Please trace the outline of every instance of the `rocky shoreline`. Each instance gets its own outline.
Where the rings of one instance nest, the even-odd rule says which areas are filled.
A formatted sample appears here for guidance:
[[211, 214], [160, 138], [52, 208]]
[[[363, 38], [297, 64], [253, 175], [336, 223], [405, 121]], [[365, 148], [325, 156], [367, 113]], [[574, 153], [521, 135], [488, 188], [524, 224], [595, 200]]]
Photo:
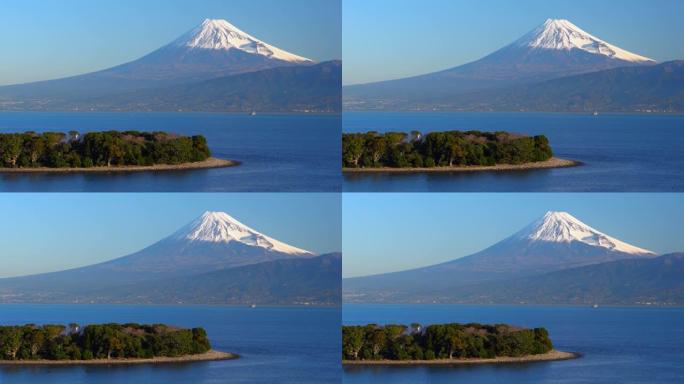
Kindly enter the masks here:
[[207, 159], [199, 162], [176, 164], [158, 164], [150, 166], [119, 166], [103, 167], [75, 168], [71, 167], [63, 168], [38, 167], [32, 168], [0, 168], [0, 173], [98, 173], [121, 172], [147, 172], [170, 171], [178, 171], [200, 169], [231, 167], [241, 165], [239, 161], [220, 159], [211, 157]]
[[239, 358], [239, 355], [233, 353], [210, 350], [207, 352], [199, 354], [171, 357], [137, 358], [109, 359], [72, 360], [0, 360], [0, 366], [5, 365], [21, 366], [42, 365], [53, 365], [57, 366], [66, 365], [115, 365], [138, 364], [156, 364], [179, 363], [184, 363], [204, 361], [209, 361], [230, 360]]
[[424, 360], [343, 360], [343, 365], [348, 366], [388, 365], [459, 365], [482, 364], [497, 364], [520, 363], [524, 363], [548, 361], [555, 361], [575, 359], [581, 357], [580, 353], [557, 351], [559, 350], [552, 350], [544, 354], [532, 355], [517, 357], [476, 358], [460, 359], [446, 359]]
[[418, 168], [411, 167], [403, 168], [380, 167], [358, 168], [343, 168], [343, 172], [352, 174], [355, 173], [426, 173], [471, 172], [500, 171], [515, 171], [541, 169], [561, 168], [578, 166], [582, 164], [581, 162], [553, 157], [544, 161], [519, 164], [499, 164], [492, 166], [467, 166]]

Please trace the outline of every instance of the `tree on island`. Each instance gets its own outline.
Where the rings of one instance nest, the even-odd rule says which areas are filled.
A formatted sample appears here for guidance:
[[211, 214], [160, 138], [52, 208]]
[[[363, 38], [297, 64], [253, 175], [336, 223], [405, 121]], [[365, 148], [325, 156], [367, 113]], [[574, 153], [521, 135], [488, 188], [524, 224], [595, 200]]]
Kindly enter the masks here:
[[67, 327], [60, 325], [49, 325], [38, 326], [31, 324], [20, 326], [0, 326], [0, 359], [5, 360], [88, 360], [92, 359], [174, 357], [204, 353], [210, 350], [210, 344], [205, 330], [201, 328], [185, 329], [172, 327], [161, 324], [145, 325], [132, 323], [124, 324], [100, 324], [88, 325], [82, 328], [73, 322]]
[[410, 327], [392, 324], [383, 326], [375, 324], [360, 326], [342, 326], [342, 360], [422, 360], [509, 357], [518, 357], [546, 353], [552, 350], [553, 346], [545, 328], [524, 329], [503, 324], [485, 325], [475, 323], [463, 324], [456, 323], [448, 324], [437, 324], [424, 327], [414, 322]]
[[76, 131], [70, 131], [68, 135], [57, 132], [46, 132], [41, 134], [34, 132], [0, 134], [0, 167], [11, 168], [24, 168], [39, 167], [62, 168], [69, 167], [78, 168], [124, 166], [149, 166], [157, 164], [177, 164], [202, 161], [210, 157], [210, 152], [205, 138], [200, 135], [189, 137], [170, 134], [163, 132], [114, 131], [92, 132], [81, 135]]
[[498, 164], [519, 164], [549, 160], [553, 155], [547, 138], [542, 135], [531, 137], [502, 132], [458, 131], [434, 132], [424, 135], [417, 131], [412, 131], [410, 135], [403, 132], [394, 132], [380, 133], [372, 131], [365, 133], [351, 133], [343, 134], [342, 143], [342, 158], [344, 167], [355, 168], [380, 167], [403, 168], [411, 167], [420, 168], [467, 166], [475, 165], [482, 166], [492, 166]]

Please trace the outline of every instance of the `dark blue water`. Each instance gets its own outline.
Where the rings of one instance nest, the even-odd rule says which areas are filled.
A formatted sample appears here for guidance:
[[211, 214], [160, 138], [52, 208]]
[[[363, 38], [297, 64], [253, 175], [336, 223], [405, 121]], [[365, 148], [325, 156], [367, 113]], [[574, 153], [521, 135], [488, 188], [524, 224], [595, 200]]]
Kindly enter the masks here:
[[346, 305], [342, 308], [344, 324], [389, 323], [409, 324], [416, 321], [423, 324], [453, 322], [506, 323], [528, 327], [543, 326], [547, 328], [556, 348], [560, 350], [581, 352], [584, 356], [575, 360], [502, 365], [421, 367], [362, 367], [344, 368], [344, 383], [465, 383], [475, 384], [490, 383], [560, 383], [607, 383], [684, 383], [684, 308], [603, 307], [596, 309], [585, 307], [555, 306], [485, 306], [463, 305]]
[[187, 327], [204, 326], [214, 349], [239, 353], [242, 357], [236, 360], [165, 365], [29, 367], [0, 367], [0, 383], [9, 384], [62, 383], [66, 384], [143, 383], [158, 384], [189, 383], [339, 383], [341, 374], [340, 361], [340, 310], [329, 308], [290, 308], [286, 307], [258, 308], [215, 306], [126, 306], [104, 305], [0, 305], [0, 324], [49, 323], [67, 324], [74, 321], [81, 324], [111, 322], [163, 323]]
[[340, 161], [340, 117], [336, 115], [259, 115], [208, 113], [0, 113], [0, 132], [38, 131], [54, 131], [135, 130], [147, 131], [158, 130], [188, 135], [205, 134], [214, 157], [243, 161], [239, 167], [175, 172], [115, 174], [84, 174], [0, 175], [0, 191], [176, 191], [205, 192], [216, 191], [306, 191], [333, 192], [341, 190]]
[[354, 112], [343, 114], [343, 128], [344, 132], [387, 131], [407, 131], [474, 130], [491, 131], [500, 130], [532, 135], [543, 134], [548, 137], [556, 156], [583, 162], [583, 166], [571, 168], [507, 172], [459, 173], [345, 175], [343, 187], [344, 191], [508, 191], [512, 192], [523, 191], [648, 191], [661, 192], [684, 191], [684, 116], [644, 115], [602, 115], [519, 113], [372, 113]]

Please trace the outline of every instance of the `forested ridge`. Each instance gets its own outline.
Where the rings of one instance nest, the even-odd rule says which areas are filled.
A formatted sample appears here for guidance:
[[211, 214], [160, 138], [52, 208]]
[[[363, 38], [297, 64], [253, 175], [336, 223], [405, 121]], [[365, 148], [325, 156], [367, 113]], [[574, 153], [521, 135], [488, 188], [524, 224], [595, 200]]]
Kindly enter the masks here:
[[160, 132], [118, 131], [92, 132], [81, 135], [74, 130], [67, 134], [59, 132], [38, 133], [34, 132], [0, 134], [0, 167], [9, 168], [34, 168], [38, 167], [61, 168], [71, 167], [76, 168], [123, 166], [150, 166], [158, 164], [177, 164], [207, 160], [211, 155], [205, 138], [200, 135], [189, 137]]
[[380, 133], [372, 131], [364, 133], [343, 133], [342, 146], [343, 166], [349, 168], [389, 167], [394, 168], [421, 168], [467, 166], [492, 166], [498, 164], [519, 164], [549, 160], [553, 154], [547, 138], [543, 135], [533, 136], [526, 136], [503, 132], [457, 131], [433, 132], [426, 134], [415, 131], [410, 133], [400, 132], [392, 132]]
[[342, 360], [424, 360], [511, 357], [518, 357], [546, 353], [552, 350], [553, 346], [545, 328], [526, 329], [503, 324], [485, 325], [475, 323], [463, 324], [455, 323], [430, 325], [426, 327], [415, 323], [410, 326], [393, 324], [381, 326], [376, 324], [360, 326], [342, 326]]
[[40, 326], [32, 324], [13, 326], [0, 326], [0, 360], [87, 360], [96, 359], [174, 357], [204, 353], [210, 350], [210, 344], [205, 330], [201, 328], [183, 329], [160, 324], [151, 325], [130, 323], [126, 324], [109, 323], [88, 325], [82, 328], [78, 324], [60, 325], [44, 325]]

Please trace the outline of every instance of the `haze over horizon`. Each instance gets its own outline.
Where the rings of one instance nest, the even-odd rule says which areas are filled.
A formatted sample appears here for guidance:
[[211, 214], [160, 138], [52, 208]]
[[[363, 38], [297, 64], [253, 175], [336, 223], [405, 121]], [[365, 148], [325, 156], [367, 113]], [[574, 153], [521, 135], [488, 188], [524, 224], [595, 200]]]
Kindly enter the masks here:
[[288, 4], [275, 0], [246, 1], [240, 0], [228, 2], [213, 0], [194, 2], [187, 0], [160, 1], [156, 0], [142, 2], [124, 0], [113, 3], [89, 2], [81, 0], [55, 1], [29, 0], [25, 1], [9, 0], [3, 3], [3, 11], [0, 15], [0, 43], [3, 47], [3, 60], [0, 72], [0, 86], [61, 78], [101, 70], [137, 59], [169, 43], [198, 25], [205, 19], [225, 19], [255, 37], [284, 50], [318, 61], [341, 59], [341, 16], [339, 6], [330, 6], [335, 1], [301, 0], [294, 4]]
[[24, 193], [5, 196], [0, 203], [0, 209], [5, 219], [0, 222], [0, 241], [3, 245], [1, 253], [3, 262], [0, 278], [56, 271], [103, 262], [138, 251], [168, 236], [208, 211], [223, 211], [248, 226], [277, 240], [320, 254], [341, 251], [340, 224], [340, 196], [329, 194], [235, 193], [228, 196], [213, 193], [132, 195], [128, 194], [36, 194]]
[[[358, 0], [345, 0], [343, 4], [343, 55], [345, 63], [343, 69], [343, 85], [349, 85], [403, 78], [447, 69], [479, 59], [512, 42], [543, 23], [548, 18], [567, 19], [586, 31], [619, 47], [654, 59], [660, 62], [684, 58], [684, 48], [676, 38], [684, 33], [684, 28], [677, 17], [684, 11], [684, 3], [670, 0], [660, 0], [646, 3], [636, 0], [621, 2], [619, 6], [609, 2], [594, 2], [580, 0], [569, 3], [529, 0], [514, 2], [491, 0], [479, 2], [432, 0], [420, 3], [405, 1], [380, 0], [370, 3]], [[383, 18], [374, 17], [382, 12]]]
[[683, 196], [669, 194], [604, 194], [562, 193], [541, 195], [537, 194], [428, 194], [410, 194], [398, 193], [382, 196], [358, 193], [344, 195], [343, 238], [344, 260], [343, 277], [352, 277], [404, 270], [441, 263], [478, 252], [511, 235], [541, 217], [548, 211], [566, 211], [589, 226], [625, 242], [662, 254], [684, 250], [684, 241], [679, 234], [678, 218], [684, 214]]

